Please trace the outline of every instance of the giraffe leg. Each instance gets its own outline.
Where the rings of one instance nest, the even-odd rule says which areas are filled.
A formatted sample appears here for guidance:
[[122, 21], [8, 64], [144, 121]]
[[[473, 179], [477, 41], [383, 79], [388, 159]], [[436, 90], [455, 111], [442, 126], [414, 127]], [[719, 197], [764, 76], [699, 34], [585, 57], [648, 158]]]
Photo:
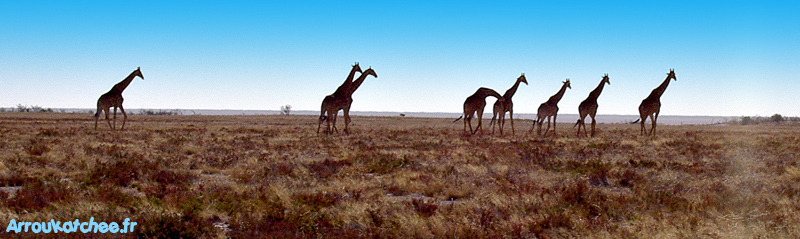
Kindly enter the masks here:
[[111, 124], [109, 115], [110, 113], [110, 108], [105, 108], [107, 109], [104, 109], [105, 120], [106, 120], [109, 127], [109, 128], [113, 130], [113, 128]]
[[551, 122], [551, 116], [548, 116], [546, 117], [547, 121], [547, 126], [544, 133], [544, 136], [545, 138], [549, 130]]
[[652, 124], [652, 128], [651, 130], [653, 131], [652, 134], [654, 137], [656, 133], [657, 120], [659, 113], [660, 110], [657, 110], [655, 113]]
[[318, 121], [318, 126], [317, 133], [318, 135], [322, 124], [325, 119], [326, 119], [324, 115], [325, 113], [324, 108], [322, 111], [321, 109], [321, 113]]
[[581, 124], [579, 126], [579, 134], [580, 132], [580, 128], [584, 129], [583, 130], [584, 136], [586, 136], [588, 134], [585, 122], [585, 118], [581, 119]]
[[554, 114], [553, 117], [553, 121], [554, 137], [557, 137], [557, 132], [556, 128], [557, 124], [556, 118], [557, 120], [557, 114]]
[[124, 130], [125, 122], [126, 124], [127, 117], [126, 113], [123, 107], [122, 106], [121, 104], [119, 108], [123, 115], [123, 121], [122, 125], [121, 130]]
[[655, 114], [654, 113], [649, 116], [651, 120], [652, 126], [648, 134], [648, 136], [652, 136], [655, 129], [656, 122], [655, 120], [655, 116], [654, 116]]
[[503, 113], [499, 113], [498, 122], [497, 120], [496, 124], [498, 127], [500, 135], [503, 135], [503, 131], [504, 121], [505, 112], [501, 112]]
[[471, 116], [467, 122], [468, 127], [469, 125], [469, 131], [465, 133], [469, 134], [467, 135], [471, 134], [472, 131], [473, 133], [473, 129], [471, 125], [471, 121], [472, 117]]
[[[475, 129], [476, 130], [472, 133], [473, 135], [475, 134], [480, 130], [482, 129], [482, 117], [483, 111], [482, 109], [478, 109], [477, 115], [478, 119], [478, 124]], [[481, 132], [482, 134], [482, 131]]]
[[537, 120], [538, 126], [537, 131], [537, 135], [541, 136], [542, 125], [544, 122], [544, 118], [542, 117], [543, 118], [538, 118]]
[[533, 131], [535, 127], [537, 120], [538, 119], [534, 119], [533, 122], [532, 127], [529, 131], [529, 133], [530, 135]]
[[[469, 120], [467, 116], [466, 117], [466, 113], [464, 116], [463, 123], [464, 124], [463, 131], [466, 135], [467, 131], [468, 133], [467, 128], [468, 120]], [[471, 124], [470, 126], [470, 132], [471, 130]]]
[[509, 113], [510, 122], [512, 130], [512, 135], [514, 135], [515, 134], [514, 129], [513, 111], [514, 110], [510, 110]]
[[118, 107], [115, 106], [114, 108], [113, 121], [113, 130], [115, 130], [116, 125], [117, 111]]
[[331, 127], [331, 121], [333, 120], [333, 116], [330, 110], [327, 111], [326, 125], [326, 129], [325, 133], [329, 135], [333, 133]]
[[349, 129], [348, 129], [350, 121], [351, 121], [349, 114], [349, 107], [345, 108], [344, 107], [343, 111], [345, 122], [345, 127], [344, 132], [345, 134], [349, 134]]
[[641, 115], [640, 118], [641, 119], [640, 124], [641, 128], [640, 126], [640, 135], [644, 135], [645, 133], [645, 127], [644, 125], [647, 118], [647, 116], [645, 115]]
[[504, 131], [505, 121], [505, 111], [501, 113], [503, 115], [499, 118], [501, 119], [500, 122], [500, 134], [502, 135], [504, 134], [503, 129]]
[[110, 114], [110, 108], [108, 108], [104, 110], [105, 114], [105, 118], [107, 122], [107, 123], [109, 126], [109, 128], [113, 130], [113, 127], [112, 127], [109, 114]]
[[333, 115], [332, 120], [332, 124], [333, 132], [337, 133], [337, 134], [339, 133], [337, 127], [336, 128], [336, 123], [338, 115], [338, 111], [334, 114]]
[[101, 108], [98, 107], [98, 108], [95, 115], [94, 116], [96, 120], [95, 123], [95, 130], [97, 130], [98, 120], [99, 122], [99, 117], [101, 112]]
[[[592, 130], [591, 133], [591, 137], [594, 137], [595, 135], [595, 129], [596, 121], [594, 117], [592, 117], [592, 121], [591, 126]], [[584, 125], [584, 129], [585, 131], [585, 127]]]
[[321, 115], [318, 121], [318, 125], [317, 134], [319, 134], [323, 120], [323, 117], [325, 117]]

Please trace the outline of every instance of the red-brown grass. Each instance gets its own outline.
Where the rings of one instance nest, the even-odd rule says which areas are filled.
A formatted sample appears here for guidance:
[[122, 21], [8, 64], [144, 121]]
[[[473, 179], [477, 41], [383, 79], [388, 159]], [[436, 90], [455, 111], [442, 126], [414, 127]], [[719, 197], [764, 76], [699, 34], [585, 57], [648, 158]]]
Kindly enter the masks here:
[[[461, 125], [445, 119], [386, 117], [353, 117], [352, 134], [317, 135], [315, 116], [130, 116], [125, 131], [94, 130], [91, 115], [43, 113], [0, 113], [0, 222], [66, 220], [122, 221], [127, 217], [141, 225], [129, 237], [152, 237], [387, 238], [613, 238], [648, 237], [671, 238], [741, 237], [785, 238], [800, 234], [800, 129], [792, 124], [745, 126], [660, 126], [658, 137], [640, 137], [636, 125], [600, 124], [595, 138], [577, 138], [567, 131], [558, 133], [561, 137], [541, 137], [520, 132], [516, 135], [463, 135]], [[35, 237], [43, 235], [19, 233], [14, 236]]]

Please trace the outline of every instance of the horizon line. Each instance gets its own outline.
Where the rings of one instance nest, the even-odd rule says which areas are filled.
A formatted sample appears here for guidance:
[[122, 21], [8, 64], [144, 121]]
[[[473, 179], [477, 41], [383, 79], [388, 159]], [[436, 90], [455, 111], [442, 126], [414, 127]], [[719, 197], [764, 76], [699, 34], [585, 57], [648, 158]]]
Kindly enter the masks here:
[[[224, 109], [202, 108], [126, 108], [126, 111], [130, 111], [153, 110], [172, 111], [176, 110], [185, 112], [188, 111], [230, 111], [253, 112], [281, 113], [281, 110], [251, 109]], [[440, 112], [418, 111], [350, 111], [354, 113], [371, 113], [384, 114], [388, 113], [399, 114], [464, 114], [461, 112]], [[698, 115], [675, 115], [663, 114], [658, 116], [683, 117], [770, 117], [771, 115]], [[80, 108], [66, 107], [60, 108], [43, 107], [35, 105], [29, 105], [25, 107], [41, 107], [41, 109], [51, 109], [55, 111], [59, 110], [72, 111], [66, 113], [80, 113], [80, 111], [93, 111], [97, 109], [93, 108]], [[310, 112], [315, 114], [319, 112], [318, 110], [293, 110], [290, 111], [296, 113], [303, 113], [300, 115], [308, 115]], [[596, 115], [613, 116], [639, 116], [635, 114], [598, 114]], [[515, 112], [515, 115], [535, 115], [538, 113]], [[12, 107], [0, 107], [0, 109], [9, 109], [13, 110], [17, 108], [16, 106]], [[562, 115], [578, 115], [578, 113], [562, 113]], [[797, 116], [792, 116], [779, 114], [784, 117], [799, 117]], [[484, 112], [484, 115], [491, 115], [491, 112]], [[14, 111], [5, 111], [9, 113]]]

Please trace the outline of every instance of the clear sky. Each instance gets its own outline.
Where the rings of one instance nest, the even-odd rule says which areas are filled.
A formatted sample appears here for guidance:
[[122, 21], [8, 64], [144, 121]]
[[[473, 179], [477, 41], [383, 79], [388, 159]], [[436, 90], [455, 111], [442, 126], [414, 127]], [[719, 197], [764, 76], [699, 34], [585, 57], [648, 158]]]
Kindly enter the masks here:
[[12, 107], [20, 104], [56, 108], [93, 108], [98, 98], [140, 65], [146, 80], [137, 79], [124, 91], [125, 108], [279, 110], [281, 105], [291, 104], [295, 110], [318, 110], [324, 96], [332, 93], [344, 80], [355, 61], [365, 68], [372, 66], [380, 77], [367, 79], [354, 95], [354, 111], [461, 112], [463, 101], [479, 87], [491, 87], [502, 94], [524, 72], [530, 84], [520, 86], [514, 98], [516, 113], [535, 113], [538, 106], [559, 89], [563, 80], [570, 77], [572, 84], [560, 103], [561, 113], [576, 113], [578, 105], [607, 73], [611, 81], [600, 97], [598, 114], [638, 114], [637, 105], [662, 81], [673, 67], [678, 80], [671, 83], [662, 98], [662, 115], [800, 115], [800, 3], [793, 1], [522, 1], [451, 2], [411, 1], [291, 1], [282, 3], [270, 1], [1, 1], [0, 6], [0, 107]]

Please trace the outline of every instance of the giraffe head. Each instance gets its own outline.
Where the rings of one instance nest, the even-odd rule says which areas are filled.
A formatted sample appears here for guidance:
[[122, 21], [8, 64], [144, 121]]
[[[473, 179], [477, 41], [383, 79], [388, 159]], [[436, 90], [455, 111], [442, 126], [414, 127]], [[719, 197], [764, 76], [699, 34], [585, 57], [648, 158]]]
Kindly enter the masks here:
[[134, 76], [139, 76], [143, 81], [144, 79], [144, 78], [141, 72], [140, 67], [136, 67], [138, 68], [134, 71]]
[[677, 81], [677, 79], [675, 75], [674, 69], [670, 69], [670, 71], [667, 75], [669, 76], [666, 78], [670, 79], [674, 79], [673, 80]]
[[561, 82], [564, 83], [564, 86], [570, 89], [571, 89], [570, 79], [568, 78], [567, 77], [566, 81]]
[[363, 72], [363, 74], [367, 75], [371, 75], [376, 78], [378, 77], [374, 70], [373, 70], [370, 65], [370, 67], [368, 69]]
[[601, 83], [605, 83], [609, 85], [610, 85], [610, 80], [608, 74], [605, 74], [602, 79], [601, 82]]
[[523, 72], [520, 77], [518, 77], [517, 81], [524, 83], [527, 85], [528, 85], [528, 83], [524, 74]]
[[358, 62], [355, 62], [353, 66], [351, 67], [353, 67], [352, 71], [355, 72], [363, 73], [360, 67]]

